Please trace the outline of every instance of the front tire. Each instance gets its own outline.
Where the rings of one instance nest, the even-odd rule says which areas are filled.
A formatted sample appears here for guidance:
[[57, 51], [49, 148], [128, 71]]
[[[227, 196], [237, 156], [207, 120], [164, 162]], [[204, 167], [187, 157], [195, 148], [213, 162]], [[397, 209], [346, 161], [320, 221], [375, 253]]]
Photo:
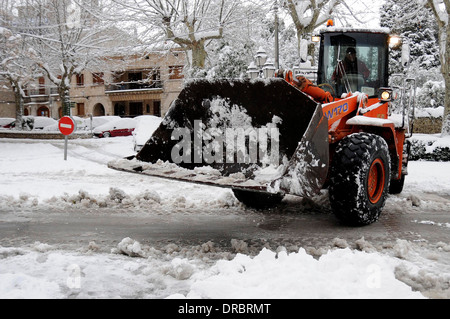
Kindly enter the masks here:
[[358, 133], [343, 139], [338, 146], [333, 161], [330, 174], [330, 183], [329, 194], [332, 209], [337, 218], [346, 224], [354, 226], [363, 226], [371, 224], [377, 221], [384, 207], [389, 190], [391, 167], [388, 146], [385, 140], [381, 137], [377, 135], [365, 133]]

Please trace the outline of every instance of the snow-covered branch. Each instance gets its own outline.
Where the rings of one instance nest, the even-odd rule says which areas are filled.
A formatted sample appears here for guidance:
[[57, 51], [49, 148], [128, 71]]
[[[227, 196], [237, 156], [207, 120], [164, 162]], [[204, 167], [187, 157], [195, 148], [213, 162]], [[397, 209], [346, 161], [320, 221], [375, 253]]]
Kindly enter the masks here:
[[[205, 47], [208, 41], [219, 39], [223, 38], [224, 30], [231, 21], [236, 9], [241, 6], [241, 2], [236, 0], [197, 0], [193, 1], [179, 0], [130, 0], [126, 1], [112, 0], [127, 16], [134, 24], [138, 23], [146, 29], [146, 34], [151, 34], [152, 38], [160, 40], [162, 35], [164, 35], [165, 41], [169, 41], [188, 51], [188, 56], [192, 57], [191, 61], [191, 65], [196, 68], [204, 68], [207, 55]], [[155, 32], [155, 25], [159, 32]], [[147, 31], [151, 28], [152, 32]]]
[[427, 3], [432, 10], [436, 18], [439, 28], [439, 37], [441, 61], [441, 68], [445, 81], [446, 90], [445, 101], [445, 111], [442, 131], [444, 136], [450, 135], [450, 25], [449, 21], [450, 9], [450, 0], [427, 0]]

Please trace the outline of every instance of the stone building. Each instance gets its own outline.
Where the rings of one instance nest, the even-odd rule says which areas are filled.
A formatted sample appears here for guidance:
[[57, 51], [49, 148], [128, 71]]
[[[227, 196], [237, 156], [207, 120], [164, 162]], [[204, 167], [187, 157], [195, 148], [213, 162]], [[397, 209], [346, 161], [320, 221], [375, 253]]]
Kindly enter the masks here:
[[[128, 59], [124, 62], [122, 58], [111, 58], [111, 65], [115, 65], [114, 59], [118, 60], [116, 65], [120, 65], [120, 70], [111, 69], [103, 72], [97, 72], [86, 70], [79, 74], [74, 75], [71, 82], [70, 99], [72, 107], [71, 112], [73, 116], [85, 117], [91, 115], [95, 116], [116, 115], [123, 117], [135, 117], [141, 115], [151, 115], [164, 116], [173, 101], [178, 97], [183, 85], [183, 70], [185, 63], [185, 52], [178, 50], [172, 50], [163, 52], [154, 52], [144, 56], [136, 56]], [[24, 115], [43, 116], [59, 119], [62, 115], [62, 104], [56, 89], [46, 77], [39, 77], [36, 81], [33, 89], [27, 89], [24, 104]], [[15, 105], [13, 92], [4, 86], [0, 86], [0, 117], [15, 117]]]

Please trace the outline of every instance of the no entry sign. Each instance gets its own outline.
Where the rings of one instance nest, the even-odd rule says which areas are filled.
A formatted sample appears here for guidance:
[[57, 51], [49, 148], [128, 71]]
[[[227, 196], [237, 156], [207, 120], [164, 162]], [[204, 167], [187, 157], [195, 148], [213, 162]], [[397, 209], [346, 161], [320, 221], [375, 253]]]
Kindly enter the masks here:
[[68, 136], [72, 134], [73, 134], [76, 129], [76, 124], [74, 120], [70, 117], [67, 116], [62, 118], [59, 121], [59, 129], [62, 134], [65, 135], [64, 159], [65, 160], [67, 160], [68, 140]]
[[60, 119], [59, 124], [59, 129], [62, 134], [66, 136], [72, 135], [76, 128], [76, 126], [75, 121], [70, 117], [64, 117]]

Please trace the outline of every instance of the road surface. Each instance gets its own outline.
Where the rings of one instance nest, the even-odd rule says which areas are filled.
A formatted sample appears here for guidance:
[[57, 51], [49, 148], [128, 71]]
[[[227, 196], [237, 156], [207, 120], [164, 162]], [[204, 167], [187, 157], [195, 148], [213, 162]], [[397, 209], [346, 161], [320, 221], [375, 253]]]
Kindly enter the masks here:
[[[0, 212], [0, 246], [20, 246], [40, 242], [71, 249], [86, 247], [91, 242], [95, 242], [108, 249], [114, 247], [123, 239], [128, 237], [158, 249], [172, 243], [182, 246], [202, 245], [207, 242], [212, 242], [222, 250], [232, 249], [231, 244], [232, 240], [238, 240], [247, 243], [249, 250], [257, 253], [264, 247], [276, 248], [282, 246], [295, 250], [301, 247], [313, 247], [317, 249], [333, 246], [336, 239], [345, 240], [352, 249], [357, 241], [363, 238], [373, 245], [385, 245], [400, 239], [431, 244], [442, 242], [449, 244], [450, 214], [446, 211], [423, 207], [415, 207], [411, 204], [411, 208], [398, 207], [397, 201], [389, 199], [380, 220], [375, 224], [364, 227], [349, 227], [341, 224], [324, 204], [293, 197], [287, 197], [279, 208], [268, 211], [259, 211], [242, 208], [202, 208], [197, 207], [180, 212], [164, 206], [160, 211], [143, 212], [125, 208], [118, 209], [68, 208], [61, 209], [29, 208], [17, 208]], [[434, 194], [424, 194], [428, 199], [449, 203], [450, 199]]]

